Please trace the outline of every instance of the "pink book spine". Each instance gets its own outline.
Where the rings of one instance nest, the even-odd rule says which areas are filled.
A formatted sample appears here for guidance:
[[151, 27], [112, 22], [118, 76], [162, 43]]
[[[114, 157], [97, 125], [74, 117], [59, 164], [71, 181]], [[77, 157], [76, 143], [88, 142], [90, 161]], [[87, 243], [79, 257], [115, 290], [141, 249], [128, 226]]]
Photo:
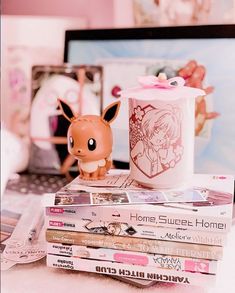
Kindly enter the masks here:
[[50, 216], [45, 216], [45, 227], [49, 229], [54, 229], [71, 231], [84, 232], [98, 234], [118, 235], [122, 236], [142, 238], [181, 242], [188, 243], [202, 244], [216, 246], [224, 246], [226, 238], [226, 234], [213, 232], [215, 233], [201, 231], [189, 230], [178, 229], [170, 228], [156, 227], [147, 225], [132, 225], [128, 223], [123, 222], [101, 221], [93, 221], [90, 219], [85, 219], [81, 220], [74, 218], [70, 217]]
[[67, 257], [52, 255], [47, 255], [47, 266], [54, 268], [61, 268], [82, 271], [119, 276], [126, 277], [142, 279], [151, 280], [181, 284], [195, 285], [212, 286], [215, 284], [216, 276], [217, 275], [186, 272], [178, 271], [174, 271], [166, 269], [162, 269], [146, 266], [142, 266], [129, 264], [117, 263], [105, 261], [90, 260], [71, 257]]
[[154, 268], [169, 269], [175, 271], [181, 271], [198, 272], [212, 274], [216, 274], [217, 268], [217, 261], [202, 259], [185, 258], [181, 257], [167, 255], [153, 254], [123, 251], [113, 249], [97, 248], [93, 248], [82, 246], [72, 245], [68, 245], [53, 243], [47, 243], [47, 254], [54, 254], [63, 256], [80, 257], [80, 258], [93, 259], [105, 261], [112, 261], [120, 263], [154, 267]]

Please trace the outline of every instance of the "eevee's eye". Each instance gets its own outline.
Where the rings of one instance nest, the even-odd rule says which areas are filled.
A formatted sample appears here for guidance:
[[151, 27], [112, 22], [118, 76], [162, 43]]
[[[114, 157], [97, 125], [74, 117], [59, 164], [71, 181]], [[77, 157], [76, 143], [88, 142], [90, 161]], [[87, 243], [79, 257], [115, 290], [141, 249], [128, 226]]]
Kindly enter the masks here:
[[91, 152], [92, 151], [96, 149], [96, 140], [92, 138], [91, 137], [88, 141], [88, 148]]
[[69, 137], [69, 142], [70, 148], [73, 148], [74, 146], [74, 138], [73, 140], [72, 136]]

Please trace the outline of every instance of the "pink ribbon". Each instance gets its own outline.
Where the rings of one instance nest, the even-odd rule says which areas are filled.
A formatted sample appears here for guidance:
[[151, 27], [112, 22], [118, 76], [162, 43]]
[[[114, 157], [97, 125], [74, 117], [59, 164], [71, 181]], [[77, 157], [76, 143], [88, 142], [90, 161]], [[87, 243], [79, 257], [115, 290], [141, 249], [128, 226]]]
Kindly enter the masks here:
[[176, 77], [166, 80], [168, 79], [159, 79], [158, 77], [151, 75], [147, 76], [141, 76], [138, 78], [138, 82], [145, 88], [158, 88], [167, 89], [184, 86], [185, 82], [186, 81], [182, 78], [180, 77]]

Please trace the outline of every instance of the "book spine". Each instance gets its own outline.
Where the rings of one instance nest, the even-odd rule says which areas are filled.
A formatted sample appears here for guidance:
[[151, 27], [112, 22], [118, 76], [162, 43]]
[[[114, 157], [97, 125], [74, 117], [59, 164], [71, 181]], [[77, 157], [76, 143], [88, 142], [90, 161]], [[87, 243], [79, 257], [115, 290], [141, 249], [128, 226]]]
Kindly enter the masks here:
[[168, 228], [157, 227], [145, 225], [132, 225], [128, 223], [107, 221], [106, 222], [100, 221], [93, 221], [90, 219], [85, 219], [81, 220], [71, 217], [45, 216], [45, 227], [49, 229], [56, 229], [61, 230], [82, 232], [107, 235], [116, 235], [132, 237], [152, 239], [156, 239], [160, 240], [181, 242], [188, 243], [211, 245], [220, 246], [224, 246], [226, 237], [223, 233], [212, 233], [200, 231], [180, 229]]
[[46, 229], [46, 240], [49, 242], [69, 244], [85, 246], [97, 247], [102, 248], [107, 248], [139, 252], [153, 253], [180, 256], [184, 257], [197, 258], [217, 260], [222, 258], [222, 254], [223, 250], [222, 247], [205, 245], [194, 244], [166, 241], [147, 239], [127, 237], [106, 235], [84, 233], [82, 232], [77, 232], [60, 230], [56, 230]]
[[47, 255], [47, 266], [55, 268], [61, 268], [75, 270], [98, 273], [102, 274], [113, 275], [124, 277], [152, 280], [181, 284], [197, 285], [202, 284], [205, 286], [210, 286], [215, 285], [216, 275], [209, 274], [193, 273], [189, 272], [173, 271], [165, 269], [161, 269], [150, 267], [148, 267], [118, 263], [116, 263], [105, 261], [90, 260], [70, 257], [66, 257], [53, 255]]
[[229, 231], [231, 224], [231, 219], [225, 218], [219, 218], [203, 215], [199, 215], [195, 210], [190, 213], [184, 213], [183, 208], [181, 213], [173, 213], [176, 208], [166, 207], [164, 211], [158, 211], [156, 206], [156, 210], [149, 210], [141, 205], [140, 209], [129, 207], [120, 207], [117, 209], [113, 207], [98, 207], [94, 206], [89, 208], [82, 207], [74, 207], [70, 206], [66, 207], [46, 207], [46, 215], [63, 215], [71, 217], [75, 217], [80, 220], [85, 219], [91, 219], [95, 221], [110, 221], [127, 222], [132, 225], [151, 225], [157, 227], [178, 228], [201, 231], [224, 233]]
[[166, 269], [178, 271], [200, 272], [201, 273], [216, 274], [217, 268], [217, 261], [201, 259], [186, 258], [173, 256], [154, 254], [149, 254], [143, 253], [122, 251], [113, 249], [98, 248], [94, 248], [82, 246], [72, 245], [67, 245], [47, 242], [47, 254], [54, 254], [63, 256], [76, 257], [99, 260], [108, 261], [114, 261], [114, 262], [153, 267], [161, 269]]

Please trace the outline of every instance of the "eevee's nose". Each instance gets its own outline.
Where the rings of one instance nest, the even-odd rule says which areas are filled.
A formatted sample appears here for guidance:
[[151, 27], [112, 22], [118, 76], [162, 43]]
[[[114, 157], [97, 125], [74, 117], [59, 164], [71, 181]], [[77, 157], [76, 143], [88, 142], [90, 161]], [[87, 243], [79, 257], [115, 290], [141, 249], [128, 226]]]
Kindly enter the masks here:
[[76, 151], [80, 154], [82, 152], [81, 149], [79, 149]]

